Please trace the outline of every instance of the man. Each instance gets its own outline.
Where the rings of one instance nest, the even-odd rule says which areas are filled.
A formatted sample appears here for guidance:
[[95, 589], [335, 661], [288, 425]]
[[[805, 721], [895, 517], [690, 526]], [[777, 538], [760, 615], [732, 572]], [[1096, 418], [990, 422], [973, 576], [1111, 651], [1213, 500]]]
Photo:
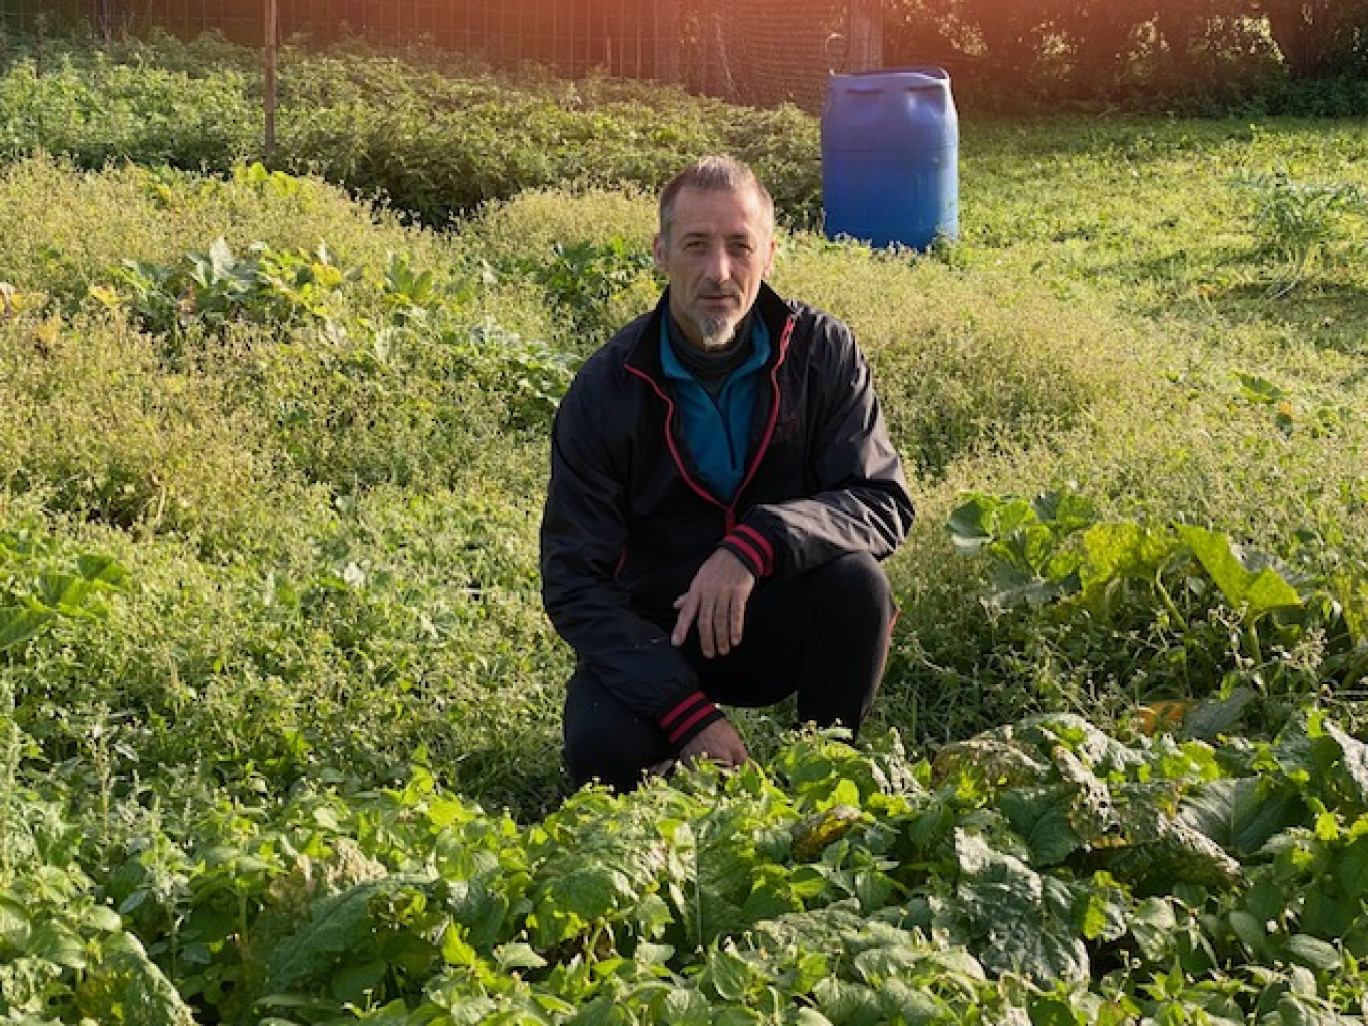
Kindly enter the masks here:
[[718, 705], [764, 706], [796, 693], [799, 721], [858, 728], [869, 711], [884, 667], [895, 608], [880, 561], [901, 543], [914, 515], [904, 475], [876, 401], [867, 364], [843, 323], [804, 304], [780, 298], [765, 282], [775, 254], [773, 200], [748, 167], [728, 157], [709, 157], [680, 172], [662, 191], [654, 256], [669, 285], [656, 309], [627, 326], [585, 362], [562, 403], [553, 430], [550, 478], [541, 534], [543, 595], [549, 617], [579, 657], [565, 703], [564, 738], [567, 767], [577, 784], [596, 779], [621, 790], [632, 788], [650, 770], [704, 757], [732, 767], [749, 758], [744, 742]]

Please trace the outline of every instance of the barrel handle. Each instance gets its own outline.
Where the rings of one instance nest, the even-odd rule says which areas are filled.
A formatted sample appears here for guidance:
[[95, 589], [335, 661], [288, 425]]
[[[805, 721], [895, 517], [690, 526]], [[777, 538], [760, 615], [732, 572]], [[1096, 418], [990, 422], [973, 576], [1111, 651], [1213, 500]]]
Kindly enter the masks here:
[[843, 33], [833, 32], [827, 36], [823, 47], [828, 66], [829, 74], [836, 74], [837, 70], [833, 42], [841, 48], [839, 64], [842, 74], [848, 70], [850, 52], [848, 39]]

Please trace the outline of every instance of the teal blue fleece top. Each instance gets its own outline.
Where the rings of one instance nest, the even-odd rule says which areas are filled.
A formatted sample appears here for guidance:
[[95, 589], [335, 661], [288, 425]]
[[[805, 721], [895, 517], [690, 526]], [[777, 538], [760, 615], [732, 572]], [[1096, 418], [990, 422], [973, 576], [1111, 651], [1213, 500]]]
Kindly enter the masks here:
[[751, 352], [748, 358], [732, 372], [714, 399], [681, 362], [675, 352], [670, 336], [669, 317], [661, 317], [661, 355], [664, 373], [674, 384], [682, 436], [704, 482], [715, 497], [728, 504], [732, 501], [742, 481], [748, 455], [750, 428], [759, 392], [760, 371], [769, 358], [771, 347], [768, 330], [759, 316], [752, 316], [751, 321]]

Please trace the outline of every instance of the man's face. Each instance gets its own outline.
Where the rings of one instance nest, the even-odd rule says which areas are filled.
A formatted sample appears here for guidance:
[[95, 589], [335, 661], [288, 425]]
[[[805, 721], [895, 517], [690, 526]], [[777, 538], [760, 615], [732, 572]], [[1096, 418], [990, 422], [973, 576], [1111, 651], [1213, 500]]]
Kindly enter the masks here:
[[676, 196], [667, 240], [657, 235], [653, 248], [657, 267], [669, 277], [671, 313], [693, 345], [711, 349], [725, 347], [755, 301], [762, 281], [772, 269], [775, 246], [772, 231], [759, 197], [751, 190], [702, 190], [686, 187]]

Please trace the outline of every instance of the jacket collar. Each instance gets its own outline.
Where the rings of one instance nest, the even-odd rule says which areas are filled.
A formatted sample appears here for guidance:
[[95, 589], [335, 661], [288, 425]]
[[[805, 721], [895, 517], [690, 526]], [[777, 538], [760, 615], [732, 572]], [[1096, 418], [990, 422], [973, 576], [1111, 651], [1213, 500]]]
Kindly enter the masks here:
[[[649, 375], [653, 380], [661, 381], [665, 378], [658, 342], [660, 336], [662, 319], [668, 315], [669, 290], [667, 286], [654, 310], [635, 324], [635, 335], [629, 338], [625, 362], [637, 370]], [[795, 314], [786, 301], [766, 282], [762, 282], [752, 311], [763, 319], [773, 343], [765, 366], [771, 365], [783, 356], [781, 341], [787, 337], [786, 323]]]

